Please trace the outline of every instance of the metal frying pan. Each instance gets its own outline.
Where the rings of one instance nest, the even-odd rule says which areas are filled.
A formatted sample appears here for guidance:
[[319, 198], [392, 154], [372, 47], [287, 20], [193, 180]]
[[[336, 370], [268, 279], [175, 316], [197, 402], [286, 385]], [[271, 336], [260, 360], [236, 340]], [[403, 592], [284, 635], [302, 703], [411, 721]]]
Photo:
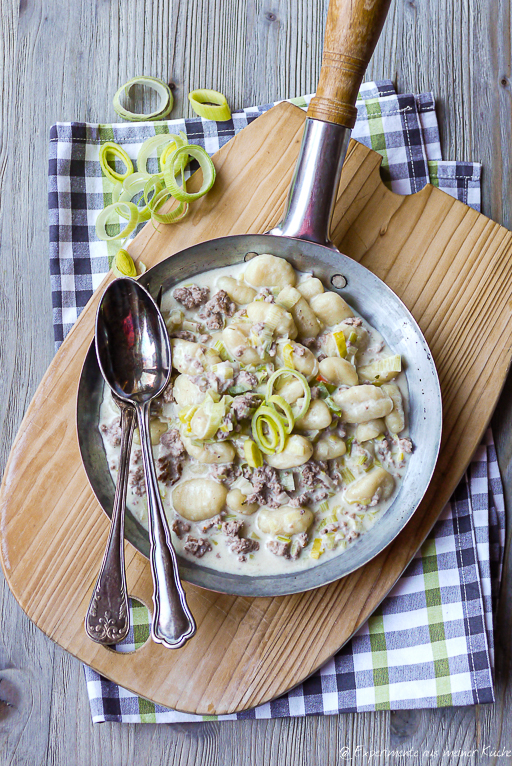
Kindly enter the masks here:
[[[383, 24], [390, 0], [331, 0], [327, 23], [323, 63], [317, 94], [310, 104], [301, 146], [283, 222], [268, 234], [231, 236], [199, 244], [173, 255], [145, 273], [140, 280], [155, 296], [161, 284], [166, 291], [178, 282], [210, 269], [231, 265], [267, 252], [286, 259], [299, 271], [312, 271], [329, 288], [335, 290], [380, 332], [389, 346], [403, 357], [409, 392], [409, 431], [415, 447], [401, 488], [393, 503], [374, 527], [341, 555], [310, 569], [283, 575], [253, 577], [220, 572], [184, 559], [179, 560], [181, 578], [196, 585], [220, 592], [248, 596], [276, 596], [300, 592], [327, 584], [344, 576], [367, 563], [395, 538], [417, 508], [426, 491], [435, 467], [441, 439], [442, 409], [439, 382], [430, 351], [417, 323], [399, 298], [380, 280], [361, 265], [340, 253], [329, 240], [329, 227], [347, 146], [356, 115], [355, 103], [361, 80]], [[103, 382], [92, 345], [82, 371], [77, 404], [77, 427], [82, 458], [91, 486], [104, 510], [111, 516], [114, 489], [98, 427], [100, 405], [103, 395]], [[149, 556], [148, 534], [129, 513], [126, 520], [126, 537], [144, 556]]]

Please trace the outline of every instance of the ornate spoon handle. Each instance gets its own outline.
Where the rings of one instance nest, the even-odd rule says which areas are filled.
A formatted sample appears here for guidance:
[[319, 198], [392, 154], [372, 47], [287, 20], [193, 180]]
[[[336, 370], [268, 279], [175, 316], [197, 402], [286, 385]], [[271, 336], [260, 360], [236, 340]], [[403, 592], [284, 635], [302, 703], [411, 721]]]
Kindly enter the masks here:
[[147, 497], [150, 545], [150, 563], [154, 586], [153, 600], [154, 610], [151, 634], [154, 641], [162, 644], [168, 648], [179, 648], [196, 633], [196, 626], [187, 604], [184, 590], [180, 580], [177, 560], [159, 491], [152, 452], [149, 428], [150, 401], [137, 405], [137, 410]]
[[126, 492], [128, 477], [130, 452], [135, 422], [135, 410], [132, 405], [114, 397], [121, 412], [121, 440], [119, 468], [109, 538], [100, 571], [92, 596], [85, 622], [86, 633], [93, 641], [105, 645], [117, 644], [125, 638], [129, 630], [129, 617], [124, 555], [124, 524]]

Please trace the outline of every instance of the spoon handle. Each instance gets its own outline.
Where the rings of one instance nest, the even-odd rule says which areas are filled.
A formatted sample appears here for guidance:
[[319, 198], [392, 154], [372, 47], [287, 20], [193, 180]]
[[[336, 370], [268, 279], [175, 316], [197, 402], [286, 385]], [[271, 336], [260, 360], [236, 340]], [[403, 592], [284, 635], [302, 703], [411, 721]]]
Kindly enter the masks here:
[[124, 555], [124, 525], [126, 490], [129, 470], [129, 459], [135, 421], [135, 409], [123, 402], [119, 404], [121, 416], [121, 438], [119, 468], [114, 501], [110, 531], [104, 557], [85, 620], [86, 633], [91, 639], [103, 645], [114, 645], [123, 640], [129, 632], [129, 617]]
[[142, 456], [145, 478], [148, 509], [150, 545], [150, 563], [154, 586], [153, 600], [154, 610], [151, 635], [154, 641], [170, 648], [179, 648], [196, 633], [196, 626], [186, 601], [186, 597], [180, 579], [176, 555], [171, 540], [167, 519], [164, 512], [158, 486], [151, 444], [149, 425], [150, 401], [137, 405]]

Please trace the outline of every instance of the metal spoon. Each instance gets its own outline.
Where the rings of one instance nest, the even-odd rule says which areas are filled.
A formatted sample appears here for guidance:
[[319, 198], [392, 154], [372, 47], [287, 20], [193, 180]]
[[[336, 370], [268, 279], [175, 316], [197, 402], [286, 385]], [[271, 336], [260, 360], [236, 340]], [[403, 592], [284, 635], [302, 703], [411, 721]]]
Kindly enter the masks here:
[[124, 552], [124, 525], [126, 490], [128, 478], [130, 453], [135, 421], [135, 411], [132, 405], [112, 392], [113, 398], [120, 410], [121, 415], [120, 422], [121, 438], [119, 468], [113, 507], [110, 531], [106, 549], [96, 584], [92, 595], [85, 622], [86, 633], [93, 640], [103, 645], [113, 645], [122, 641], [128, 633], [130, 624], [126, 583]]
[[179, 575], [177, 561], [159, 492], [154, 463], [149, 430], [150, 403], [167, 385], [171, 369], [171, 355], [169, 337], [161, 314], [149, 293], [137, 282], [129, 278], [114, 280], [105, 290], [98, 309], [96, 321], [96, 351], [100, 368], [106, 381], [117, 396], [135, 407], [138, 419], [148, 507], [150, 547], [150, 564], [154, 585], [152, 635], [153, 640], [170, 648], [179, 648], [195, 634], [196, 626], [189, 609]]

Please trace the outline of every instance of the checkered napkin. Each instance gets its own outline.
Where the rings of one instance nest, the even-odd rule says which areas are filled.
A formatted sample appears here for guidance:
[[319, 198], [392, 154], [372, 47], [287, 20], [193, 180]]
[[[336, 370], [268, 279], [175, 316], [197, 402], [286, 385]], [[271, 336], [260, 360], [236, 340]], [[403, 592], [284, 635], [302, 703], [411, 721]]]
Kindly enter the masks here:
[[[317, 673], [283, 697], [244, 713], [222, 716], [218, 719], [263, 718], [388, 709], [474, 704], [493, 701], [493, 612], [499, 581], [504, 539], [504, 504], [492, 434], [488, 432], [470, 467], [431, 534], [393, 590], [355, 637]], [[101, 176], [98, 151], [103, 141], [116, 140], [135, 159], [141, 143], [152, 134], [185, 131], [190, 142], [202, 145], [212, 154], [273, 104], [244, 109], [222, 124], [196, 118], [143, 124], [96, 125], [79, 123], [59, 123], [51, 128], [49, 179], [50, 245], [52, 292], [56, 346], [61, 343], [95, 288], [100, 284], [119, 245], [97, 241], [94, 226], [98, 212], [112, 200], [110, 184]], [[443, 162], [432, 94], [408, 95], [396, 94], [390, 81], [363, 84], [358, 102], [358, 116], [353, 137], [383, 155], [382, 173], [386, 184], [398, 194], [414, 193], [430, 182], [478, 210], [480, 205], [480, 167], [477, 163]], [[142, 722], [202, 721], [209, 717], [189, 715], [163, 708], [122, 689], [85, 667], [93, 721]], [[144, 605], [134, 602], [131, 609], [132, 625], [129, 637], [117, 651], [133, 651], [149, 638], [149, 615]], [[304, 109], [310, 101], [310, 95], [291, 101]], [[156, 158], [149, 161], [149, 171], [156, 171]]]

